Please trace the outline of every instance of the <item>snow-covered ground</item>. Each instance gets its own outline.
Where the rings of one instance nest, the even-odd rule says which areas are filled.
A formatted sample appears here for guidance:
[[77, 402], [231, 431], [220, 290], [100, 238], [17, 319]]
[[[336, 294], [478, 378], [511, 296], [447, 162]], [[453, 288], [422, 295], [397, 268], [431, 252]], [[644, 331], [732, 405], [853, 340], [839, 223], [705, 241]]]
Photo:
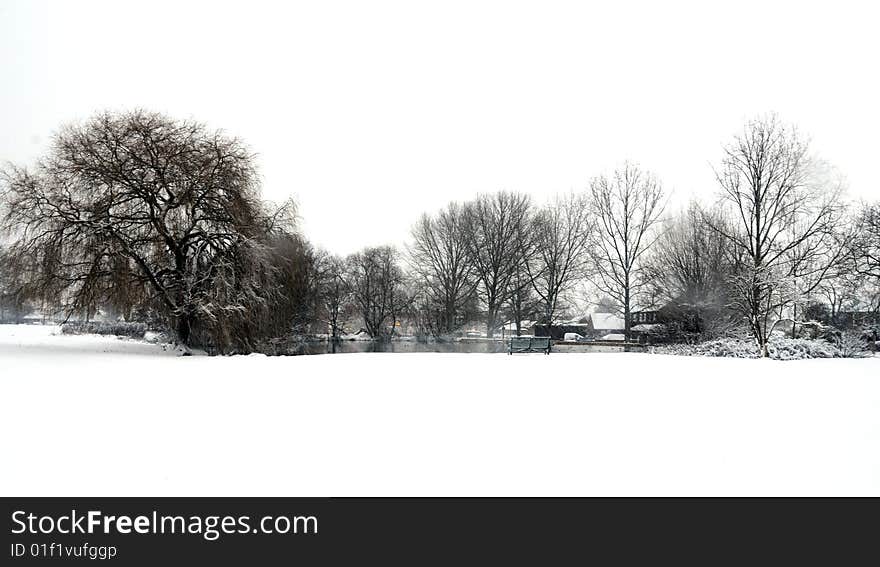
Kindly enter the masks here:
[[156, 345], [99, 336], [52, 336], [52, 327], [0, 325], [0, 493], [4, 495], [270, 495], [279, 496], [426, 495], [880, 495], [880, 358], [853, 360], [832, 359], [789, 362], [614, 353], [533, 355], [475, 354], [362, 354], [285, 357], [178, 357]]

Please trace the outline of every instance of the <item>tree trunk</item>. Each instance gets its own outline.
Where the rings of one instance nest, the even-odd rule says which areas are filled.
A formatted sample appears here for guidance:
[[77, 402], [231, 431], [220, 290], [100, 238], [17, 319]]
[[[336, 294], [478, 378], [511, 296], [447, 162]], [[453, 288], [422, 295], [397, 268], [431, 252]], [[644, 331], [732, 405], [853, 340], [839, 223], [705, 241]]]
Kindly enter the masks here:
[[487, 338], [493, 338], [494, 334], [495, 323], [496, 317], [496, 309], [493, 305], [489, 305], [487, 311], [487, 317], [486, 328]]
[[627, 279], [627, 287], [624, 293], [624, 317], [625, 331], [624, 335], [625, 337], [624, 352], [630, 352], [630, 346], [629, 346], [631, 335], [631, 324], [630, 301], [630, 297], [628, 283]]
[[766, 325], [762, 327], [760, 319], [755, 319], [753, 324], [755, 336], [760, 358], [769, 358], [769, 351], [768, 347], [770, 331], [766, 330]]
[[177, 322], [177, 331], [178, 339], [182, 345], [189, 347], [190, 345], [193, 320], [192, 316], [188, 314], [179, 315]]
[[445, 307], [445, 312], [444, 316], [445, 322], [445, 334], [451, 334], [454, 328], [454, 306], [451, 301], [447, 301]]
[[752, 331], [754, 333], [758, 348], [760, 357], [765, 358], [769, 356], [767, 346], [767, 338], [766, 319], [762, 325], [761, 316], [761, 307], [763, 300], [763, 291], [760, 285], [753, 283], [751, 291], [752, 295], [750, 303]]

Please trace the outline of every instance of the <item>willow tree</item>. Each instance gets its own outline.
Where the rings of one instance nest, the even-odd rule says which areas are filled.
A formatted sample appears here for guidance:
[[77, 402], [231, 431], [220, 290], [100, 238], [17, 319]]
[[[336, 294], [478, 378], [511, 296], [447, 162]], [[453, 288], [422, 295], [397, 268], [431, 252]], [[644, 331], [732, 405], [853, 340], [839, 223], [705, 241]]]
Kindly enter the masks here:
[[[31, 168], [11, 167], [4, 172], [5, 198], [4, 221], [14, 240], [10, 250], [19, 257], [27, 259], [32, 271], [31, 280], [44, 296], [62, 299], [69, 310], [113, 299], [104, 296], [115, 289], [117, 302], [140, 301], [145, 293], [152, 307], [176, 332], [182, 344], [238, 340], [229, 328], [238, 321], [253, 318], [253, 310], [268, 303], [272, 268], [265, 238], [276, 223], [263, 211], [253, 156], [242, 142], [191, 120], [178, 121], [160, 114], [140, 110], [120, 113], [104, 112], [83, 123], [68, 125], [55, 134], [50, 151]], [[119, 296], [120, 287], [130, 291], [131, 300]]]

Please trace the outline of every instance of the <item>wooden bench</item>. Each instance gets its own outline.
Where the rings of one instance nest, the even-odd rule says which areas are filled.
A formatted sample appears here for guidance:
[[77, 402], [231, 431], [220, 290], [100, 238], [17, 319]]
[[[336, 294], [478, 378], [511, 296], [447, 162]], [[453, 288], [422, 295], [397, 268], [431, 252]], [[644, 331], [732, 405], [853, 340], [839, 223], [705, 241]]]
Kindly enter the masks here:
[[544, 352], [544, 354], [550, 354], [551, 350], [551, 341], [550, 337], [511, 337], [509, 344], [508, 355], [515, 353]]

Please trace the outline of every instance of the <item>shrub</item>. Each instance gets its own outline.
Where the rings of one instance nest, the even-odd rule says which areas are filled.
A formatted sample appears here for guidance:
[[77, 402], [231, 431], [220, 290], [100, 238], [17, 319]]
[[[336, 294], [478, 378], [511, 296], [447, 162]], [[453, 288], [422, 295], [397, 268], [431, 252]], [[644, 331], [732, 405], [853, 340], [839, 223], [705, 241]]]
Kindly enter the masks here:
[[746, 358], [757, 358], [757, 351], [754, 342], [742, 339], [729, 338], [727, 339], [718, 339], [692, 344], [677, 344], [659, 347], [654, 351], [660, 353], [687, 356], [700, 356]]
[[147, 324], [139, 322], [128, 322], [120, 321], [118, 322], [70, 322], [63, 324], [61, 330], [63, 334], [90, 334], [123, 336], [131, 338], [142, 339], [147, 331]]
[[818, 358], [833, 358], [841, 356], [839, 349], [834, 345], [824, 340], [807, 339], [799, 338], [794, 339], [788, 338], [777, 339], [771, 340], [768, 349], [771, 358], [778, 360], [796, 360]]
[[[836, 344], [820, 339], [787, 338], [775, 336], [770, 341], [768, 350], [770, 358], [777, 360], [795, 360], [819, 358], [847, 358], [869, 356], [867, 344], [854, 335], [844, 335]], [[680, 344], [657, 347], [653, 352], [687, 356], [702, 356], [744, 358], [757, 358], [759, 354], [753, 340], [739, 338], [727, 338], [702, 342], [692, 345]]]
[[854, 333], [848, 332], [843, 332], [839, 340], [838, 349], [842, 357], [853, 358], [864, 358], [872, 355], [872, 348], [873, 344], [869, 343]]

